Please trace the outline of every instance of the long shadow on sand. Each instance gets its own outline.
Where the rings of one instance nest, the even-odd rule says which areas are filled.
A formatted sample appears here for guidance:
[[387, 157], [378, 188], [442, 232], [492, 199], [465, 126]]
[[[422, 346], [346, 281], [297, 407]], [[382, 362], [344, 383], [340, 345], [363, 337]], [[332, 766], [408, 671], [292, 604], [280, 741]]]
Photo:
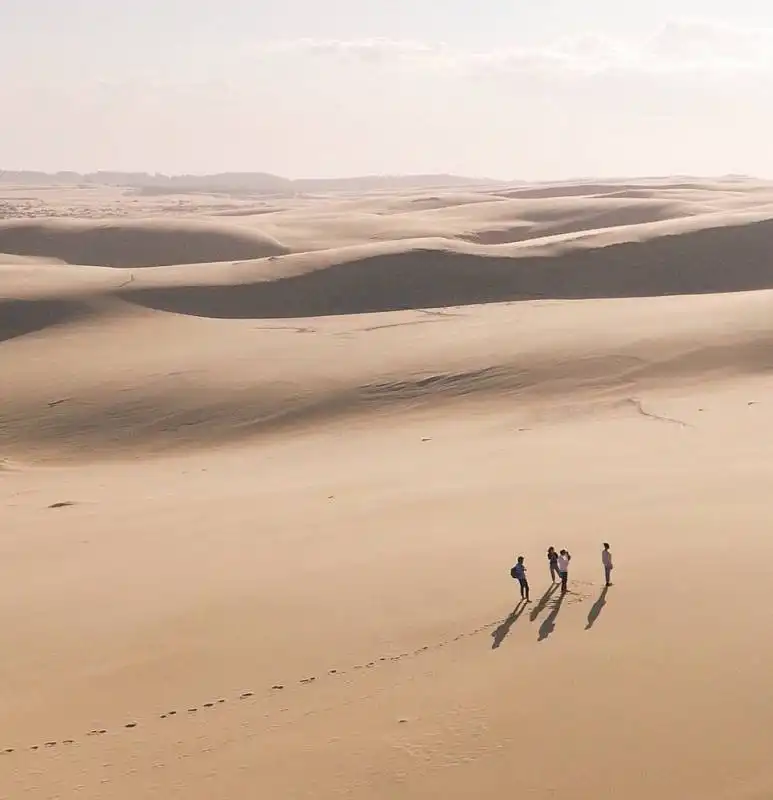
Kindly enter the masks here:
[[555, 623], [566, 595], [565, 593], [560, 593], [558, 597], [553, 601], [552, 609], [550, 613], [543, 621], [540, 627], [538, 637], [538, 641], [543, 641], [549, 637], [555, 630]]
[[502, 643], [509, 633], [511, 628], [524, 612], [527, 604], [524, 600], [521, 600], [508, 617], [493, 631], [491, 635], [493, 639], [492, 645], [492, 649], [497, 649]]
[[590, 630], [600, 615], [607, 601], [606, 599], [609, 587], [605, 586], [591, 608], [588, 614], [586, 627], [585, 630]]
[[530, 616], [531, 621], [534, 622], [542, 611], [544, 611], [551, 597], [560, 584], [553, 583], [546, 591], [532, 610]]

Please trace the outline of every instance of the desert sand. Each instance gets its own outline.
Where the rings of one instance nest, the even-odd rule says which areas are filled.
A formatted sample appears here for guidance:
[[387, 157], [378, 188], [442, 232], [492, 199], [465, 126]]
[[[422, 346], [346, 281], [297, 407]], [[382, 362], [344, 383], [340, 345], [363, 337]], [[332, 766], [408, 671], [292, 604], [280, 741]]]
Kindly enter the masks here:
[[[525, 797], [541, 800], [767, 800], [773, 796], [773, 733], [770, 490], [773, 480], [773, 184], [739, 178], [639, 180], [258, 195], [137, 193], [115, 187], [0, 185], [0, 599], [0, 799], [195, 800], [238, 798], [394, 800]], [[550, 544], [572, 551], [570, 591], [563, 599], [550, 585], [545, 550]], [[534, 602], [524, 608], [508, 569], [524, 554]], [[601, 542], [613, 545], [614, 586], [603, 588]]]

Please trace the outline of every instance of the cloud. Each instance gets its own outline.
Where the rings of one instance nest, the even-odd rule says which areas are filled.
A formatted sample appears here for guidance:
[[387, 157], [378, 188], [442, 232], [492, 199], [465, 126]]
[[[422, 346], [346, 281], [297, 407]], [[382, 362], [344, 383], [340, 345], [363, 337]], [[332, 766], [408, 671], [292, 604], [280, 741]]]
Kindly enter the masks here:
[[264, 52], [277, 54], [298, 55], [305, 54], [341, 58], [351, 58], [364, 61], [383, 62], [407, 60], [420, 58], [431, 59], [444, 51], [443, 44], [430, 44], [406, 40], [392, 40], [380, 38], [373, 38], [357, 40], [339, 40], [327, 39], [323, 40], [304, 38], [302, 39], [271, 43], [260, 49]]
[[773, 30], [743, 29], [711, 20], [677, 19], [668, 22], [652, 36], [636, 41], [611, 39], [600, 35], [588, 34], [564, 39], [538, 47], [514, 46], [486, 51], [461, 50], [442, 43], [382, 39], [336, 40], [303, 39], [271, 43], [261, 48], [261, 53], [298, 57], [313, 57], [373, 64], [384, 67], [409, 68], [470, 75], [543, 74], [563, 75], [609, 72], [669, 73], [680, 72], [730, 73], [740, 71], [773, 69]]
[[766, 59], [773, 41], [773, 31], [762, 29], [745, 29], [708, 20], [683, 19], [669, 21], [643, 46], [643, 53], [650, 58], [664, 58], [673, 62], [727, 63], [752, 64]]

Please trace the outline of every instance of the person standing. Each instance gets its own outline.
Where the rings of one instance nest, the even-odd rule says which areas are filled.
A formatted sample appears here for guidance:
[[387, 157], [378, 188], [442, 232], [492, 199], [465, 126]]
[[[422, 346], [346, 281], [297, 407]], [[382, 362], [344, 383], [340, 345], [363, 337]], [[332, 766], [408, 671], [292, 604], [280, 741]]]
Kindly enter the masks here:
[[547, 553], [547, 558], [549, 562], [549, 567], [551, 579], [551, 583], [555, 583], [560, 578], [557, 564], [558, 560], [558, 554], [553, 546], [549, 546]]
[[561, 549], [557, 561], [557, 566], [561, 582], [561, 592], [566, 593], [567, 591], [569, 562], [571, 561], [571, 554], [565, 549]]
[[603, 543], [602, 558], [602, 562], [605, 574], [605, 584], [607, 587], [611, 586], [611, 575], [613, 568], [613, 561], [609, 543]]
[[521, 599], [526, 601], [526, 604], [530, 602], [528, 581], [526, 577], [526, 569], [523, 556], [519, 556], [516, 563], [511, 571], [512, 575], [518, 580], [520, 587]]

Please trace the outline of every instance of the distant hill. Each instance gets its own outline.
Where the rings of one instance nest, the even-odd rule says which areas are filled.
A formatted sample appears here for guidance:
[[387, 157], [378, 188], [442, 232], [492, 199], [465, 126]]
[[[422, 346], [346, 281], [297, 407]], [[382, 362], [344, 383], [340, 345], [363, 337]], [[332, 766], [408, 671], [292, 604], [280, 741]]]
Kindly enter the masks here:
[[289, 195], [311, 192], [367, 191], [398, 190], [414, 188], [423, 189], [502, 183], [498, 181], [443, 174], [383, 176], [377, 175], [347, 178], [291, 179], [267, 173], [250, 172], [244, 173], [225, 173], [202, 175], [174, 175], [102, 171], [83, 174], [69, 171], [53, 173], [34, 171], [0, 171], [0, 183], [23, 185], [102, 185], [132, 188], [144, 194], [158, 194], [184, 192]]

